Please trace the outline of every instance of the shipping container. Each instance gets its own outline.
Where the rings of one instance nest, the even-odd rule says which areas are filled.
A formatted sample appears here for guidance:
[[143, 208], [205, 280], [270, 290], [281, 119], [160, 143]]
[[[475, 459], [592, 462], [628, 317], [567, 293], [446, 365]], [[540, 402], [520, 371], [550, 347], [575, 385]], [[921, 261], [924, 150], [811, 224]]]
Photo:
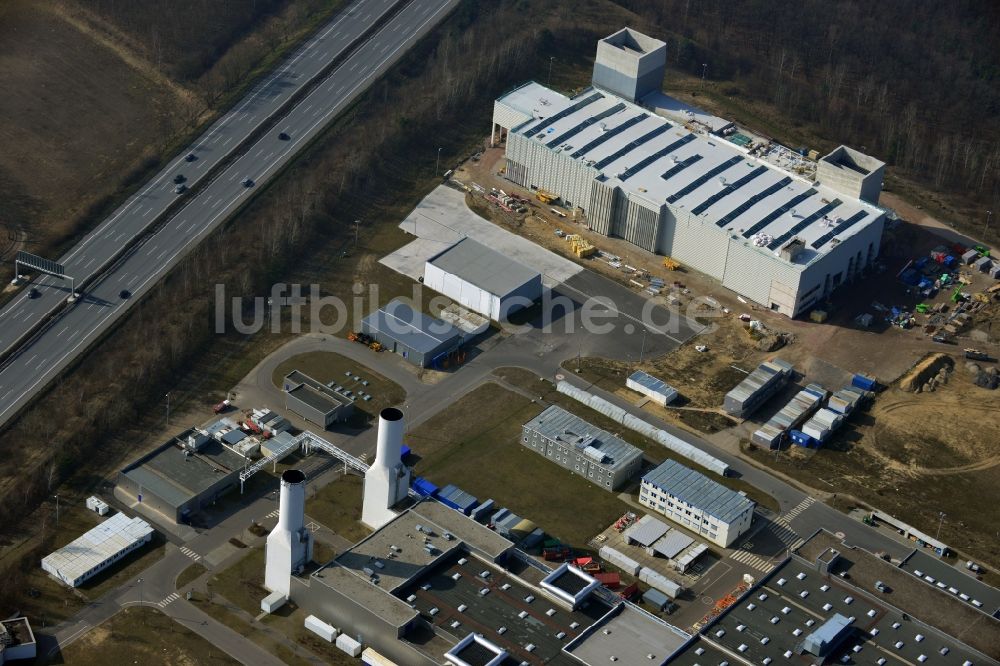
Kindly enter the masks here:
[[789, 434], [790, 440], [796, 445], [809, 448], [813, 447], [814, 442], [810, 436], [798, 430], [792, 429]]
[[638, 575], [639, 580], [648, 584], [666, 594], [672, 599], [676, 599], [683, 591], [683, 587], [665, 576], [649, 568], [642, 568]]
[[608, 563], [616, 567], [621, 569], [626, 573], [634, 576], [638, 574], [641, 568], [638, 562], [610, 546], [602, 546], [599, 551], [599, 556]]
[[362, 647], [361, 643], [345, 634], [341, 634], [336, 637], [336, 646], [344, 652], [353, 657], [358, 657], [362, 651]]
[[874, 391], [877, 386], [877, 382], [874, 378], [861, 374], [855, 374], [852, 379], [852, 386], [868, 391]]
[[493, 499], [488, 499], [472, 510], [471, 517], [478, 522], [483, 523], [488, 521], [495, 508], [495, 504]]
[[654, 588], [651, 588], [643, 594], [643, 601], [648, 604], [654, 607], [656, 610], [661, 611], [671, 603], [671, 598], [662, 592]]
[[620, 575], [615, 572], [597, 572], [592, 574], [594, 578], [606, 587], [613, 590], [618, 588], [621, 584]]
[[400, 666], [396, 662], [379, 653], [370, 647], [364, 649], [361, 655], [361, 662], [367, 666]]
[[304, 627], [328, 642], [333, 642], [337, 637], [339, 633], [337, 629], [321, 620], [314, 615], [310, 615], [305, 618]]
[[410, 486], [420, 495], [427, 497], [434, 497], [438, 492], [438, 487], [431, 482], [421, 477], [415, 477]]
[[793, 372], [793, 366], [779, 359], [774, 360], [763, 363], [725, 396], [723, 408], [731, 415], [744, 418], [755, 411], [781, 388], [790, 377]]

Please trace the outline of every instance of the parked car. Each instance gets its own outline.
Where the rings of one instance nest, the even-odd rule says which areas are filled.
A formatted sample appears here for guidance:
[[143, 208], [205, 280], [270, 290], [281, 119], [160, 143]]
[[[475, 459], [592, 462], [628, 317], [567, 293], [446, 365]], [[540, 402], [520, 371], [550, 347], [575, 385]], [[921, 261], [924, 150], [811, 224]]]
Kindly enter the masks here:
[[254, 186], [254, 182], [251, 178], [247, 177], [242, 180], [242, 184], [245, 188], [249, 188]]
[[290, 140], [290, 136], [289, 134], [285, 132], [281, 132], [278, 136], [279, 140], [286, 141]]
[[199, 158], [193, 153], [188, 153], [185, 157], [185, 161], [190, 162], [196, 161]]
[[175, 184], [179, 184], [184, 182], [186, 181], [186, 177], [182, 174], [179, 173], [174, 176], [173, 181]]
[[122, 289], [119, 293], [120, 298], [124, 300], [130, 298], [132, 294], [131, 293], [128, 289]]
[[181, 194], [186, 191], [187, 188], [185, 184], [182, 183], [175, 186], [174, 191], [177, 194]]

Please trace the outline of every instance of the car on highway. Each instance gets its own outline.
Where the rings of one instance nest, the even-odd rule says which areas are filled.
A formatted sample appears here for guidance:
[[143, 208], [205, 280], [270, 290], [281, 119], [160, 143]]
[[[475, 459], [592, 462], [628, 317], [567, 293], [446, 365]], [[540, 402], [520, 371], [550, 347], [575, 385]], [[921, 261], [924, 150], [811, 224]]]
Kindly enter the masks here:
[[174, 189], [175, 193], [177, 194], [181, 194], [186, 191], [187, 187], [186, 185], [182, 183], [183, 184], [177, 184]]
[[286, 141], [290, 140], [290, 136], [289, 134], [285, 132], [281, 132], [278, 136], [279, 140]]
[[247, 188], [253, 187], [255, 183], [254, 182], [251, 178], [247, 177], [248, 178], [244, 178], [241, 182], [244, 187]]
[[190, 162], [196, 161], [199, 158], [193, 153], [189, 153], [184, 157], [185, 161]]
[[130, 298], [132, 294], [131, 293], [128, 289], [122, 289], [119, 293], [120, 298], [124, 300]]
[[178, 174], [174, 176], [173, 181], [176, 185], [182, 183], [186, 181], [186, 177], [182, 174], [178, 173]]
[[28, 293], [28, 297], [32, 299], [38, 298], [40, 295], [40, 293], [38, 289], [34, 287], [33, 287], [29, 289]]

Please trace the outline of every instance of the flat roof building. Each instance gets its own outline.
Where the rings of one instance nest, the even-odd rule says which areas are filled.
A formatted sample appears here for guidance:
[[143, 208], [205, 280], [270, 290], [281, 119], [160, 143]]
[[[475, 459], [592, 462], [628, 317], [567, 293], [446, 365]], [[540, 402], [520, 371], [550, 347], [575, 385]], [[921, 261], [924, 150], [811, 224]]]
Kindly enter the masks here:
[[43, 570], [70, 587], [76, 587], [114, 564], [152, 539], [154, 530], [147, 522], [139, 518], [131, 518], [119, 512], [93, 528], [70, 543], [45, 557], [41, 563]]
[[127, 502], [137, 502], [162, 514], [168, 519], [178, 523], [188, 523], [193, 515], [237, 486], [239, 470], [246, 465], [248, 459], [223, 445], [222, 439], [235, 430], [218, 429], [212, 437], [193, 429], [188, 429], [127, 466], [118, 472], [115, 494]]
[[0, 622], [0, 665], [13, 661], [34, 659], [37, 655], [37, 643], [27, 617], [14, 617]]
[[1000, 619], [1000, 590], [982, 582], [965, 570], [957, 568], [949, 563], [920, 550], [915, 550], [899, 564], [901, 569], [940, 591], [946, 592], [955, 598], [993, 617]]
[[418, 367], [442, 367], [447, 364], [449, 356], [457, 351], [462, 342], [462, 332], [451, 324], [424, 314], [414, 309], [402, 299], [395, 299], [368, 315], [362, 322], [362, 332], [371, 336], [389, 351], [399, 354]]
[[[928, 591], [919, 580], [868, 552], [845, 544], [828, 532], [820, 531], [813, 535], [784, 562], [749, 589], [719, 615], [701, 626], [698, 637], [668, 661], [671, 666], [713, 665], [725, 662], [732, 666], [751, 666], [802, 663], [889, 666], [904, 664], [948, 666], [982, 666], [998, 663], [993, 655], [1000, 654], [1000, 625], [997, 620], [966, 606], [944, 594]], [[876, 583], [882, 581], [887, 591], [876, 590]]]
[[542, 297], [542, 282], [540, 273], [508, 257], [469, 238], [464, 238], [425, 262], [424, 285], [448, 297], [464, 307], [496, 321], [503, 321], [512, 313], [530, 306]]
[[540, 454], [563, 467], [610, 491], [618, 490], [639, 472], [642, 461], [642, 451], [634, 446], [556, 405], [552, 405], [522, 427], [522, 445]]
[[283, 380], [286, 408], [309, 421], [326, 429], [336, 422], [346, 420], [353, 414], [354, 401], [342, 393], [297, 370], [293, 370]]
[[743, 494], [725, 487], [702, 474], [672, 460], [668, 460], [642, 477], [639, 499], [640, 504], [658, 512], [702, 537], [722, 547], [727, 547], [749, 528], [752, 520], [755, 503]]
[[[507, 132], [505, 177], [526, 188], [542, 188], [561, 197], [567, 206], [581, 208], [594, 232], [621, 238], [651, 253], [666, 255], [721, 282], [723, 286], [766, 307], [791, 317], [802, 314], [842, 285], [856, 279], [878, 256], [885, 212], [876, 205], [882, 178], [878, 160], [841, 147], [820, 161], [817, 182], [761, 159], [753, 150], [707, 133], [694, 132], [635, 103], [654, 81], [660, 49], [658, 41], [626, 29], [599, 43], [593, 86], [570, 99], [533, 82], [498, 98], [494, 106], [493, 126]], [[607, 64], [616, 59], [632, 61], [633, 66]], [[871, 172], [863, 175], [851, 165], [860, 165]]]
[[622, 604], [566, 646], [565, 651], [585, 666], [602, 666], [613, 663], [622, 664], [646, 664], [660, 666], [689, 641], [691, 635], [632, 605]]

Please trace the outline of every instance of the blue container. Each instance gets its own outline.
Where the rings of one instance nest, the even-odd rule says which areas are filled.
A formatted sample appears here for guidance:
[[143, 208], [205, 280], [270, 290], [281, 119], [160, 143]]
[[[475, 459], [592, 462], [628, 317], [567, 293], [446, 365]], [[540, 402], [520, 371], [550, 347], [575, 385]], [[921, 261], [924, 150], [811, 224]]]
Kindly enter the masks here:
[[957, 258], [951, 255], [947, 255], [943, 263], [946, 267], [950, 268], [954, 267], [957, 263]]
[[852, 379], [852, 386], [868, 391], [873, 391], [876, 389], [877, 383], [875, 379], [861, 374], [855, 374]]
[[922, 257], [914, 262], [914, 266], [917, 270], [921, 270], [928, 264], [929, 258], [927, 257]]
[[478, 522], [483, 523], [489, 519], [490, 514], [495, 507], [494, 499], [488, 499], [482, 503], [471, 513], [471, 517]]
[[796, 445], [809, 448], [812, 444], [813, 438], [810, 436], [798, 430], [793, 429], [789, 432], [789, 436], [792, 442]]
[[438, 491], [438, 487], [429, 481], [421, 477], [415, 477], [410, 486], [419, 494], [426, 497], [432, 497], [436, 495]]
[[404, 458], [411, 453], [411, 450], [409, 446], [403, 445], [401, 449], [401, 459]]

